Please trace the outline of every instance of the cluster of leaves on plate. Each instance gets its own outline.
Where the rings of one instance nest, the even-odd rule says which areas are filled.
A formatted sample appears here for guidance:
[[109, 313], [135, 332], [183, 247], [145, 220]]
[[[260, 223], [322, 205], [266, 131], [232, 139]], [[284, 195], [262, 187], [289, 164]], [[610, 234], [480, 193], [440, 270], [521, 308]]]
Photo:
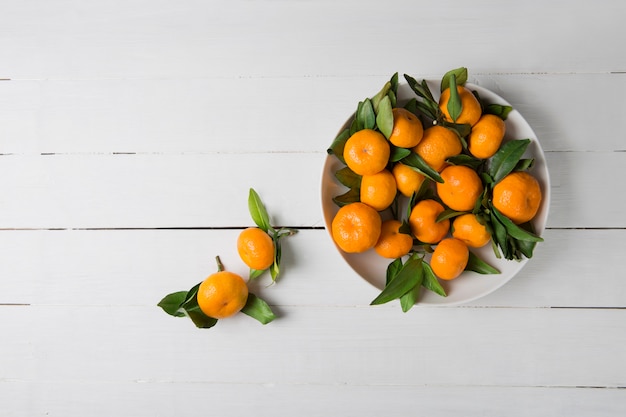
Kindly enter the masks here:
[[[203, 281], [195, 285], [189, 291], [179, 291], [167, 295], [157, 304], [168, 314], [175, 317], [188, 317], [199, 328], [212, 328], [219, 320], [241, 312], [255, 319], [264, 325], [273, 321], [276, 317], [270, 306], [262, 299], [249, 291], [247, 283], [238, 275], [225, 271], [220, 259], [216, 257], [218, 272], [210, 275]], [[295, 228], [276, 228], [271, 225], [268, 213], [258, 194], [254, 189], [250, 189], [248, 200], [248, 207], [252, 219], [258, 227], [256, 238], [259, 234], [270, 242], [269, 248], [265, 248], [258, 242], [252, 242], [252, 250], [257, 252], [244, 256], [240, 250], [240, 255], [245, 263], [249, 263], [250, 255], [258, 255], [263, 249], [269, 253], [261, 254], [266, 257], [265, 265], [270, 266], [256, 269], [251, 267], [249, 277], [250, 281], [261, 276], [268, 269], [274, 284], [280, 272], [281, 252], [281, 240], [298, 232]], [[210, 309], [217, 309], [222, 315], [215, 314], [211, 316]], [[223, 305], [228, 305], [228, 309], [225, 313], [221, 310]], [[203, 285], [212, 287], [203, 291]]]
[[[361, 130], [370, 129], [381, 132], [388, 140], [394, 127], [394, 116], [393, 109], [400, 106], [419, 117], [424, 126], [443, 126], [456, 134], [462, 145], [462, 153], [446, 158], [446, 165], [459, 165], [469, 167], [477, 173], [484, 188], [472, 210], [459, 211], [448, 208], [438, 215], [436, 221], [441, 222], [471, 212], [489, 233], [492, 248], [497, 258], [512, 260], [531, 258], [536, 244], [544, 239], [536, 235], [530, 222], [515, 222], [496, 209], [492, 201], [494, 186], [512, 172], [526, 171], [532, 167], [533, 159], [523, 157], [531, 140], [527, 139], [504, 140], [492, 156], [480, 159], [469, 153], [467, 139], [472, 131], [472, 123], [457, 123], [464, 106], [457, 90], [467, 83], [467, 68], [459, 68], [447, 72], [442, 78], [440, 86], [441, 92], [448, 89], [449, 99], [443, 110], [440, 102], [436, 100], [425, 80], [419, 82], [408, 74], [403, 76], [416, 96], [403, 103], [398, 103], [398, 73], [394, 74], [376, 95], [359, 102], [353, 119], [349, 127], [339, 133], [328, 150], [329, 154], [334, 155], [345, 165], [344, 148], [348, 139]], [[402, 222], [399, 232], [411, 235], [413, 239], [413, 247], [407, 255], [394, 260], [388, 265], [385, 288], [371, 303], [380, 304], [399, 298], [403, 311], [407, 311], [418, 301], [422, 287], [445, 297], [446, 293], [426, 259], [426, 255], [433, 252], [436, 245], [421, 242], [412, 234], [408, 219], [412, 210], [419, 201], [433, 199], [441, 202], [435, 190], [435, 184], [444, 182], [440, 174], [412, 149], [390, 145], [390, 152], [387, 169], [391, 170], [396, 163], [403, 163], [426, 177], [420, 188], [407, 198], [398, 193], [390, 206], [381, 213]], [[340, 208], [360, 200], [361, 177], [346, 166], [336, 171], [336, 179], [349, 190], [333, 199]], [[482, 114], [492, 114], [505, 121], [511, 110], [511, 106], [485, 102], [476, 91], [470, 91], [479, 103]], [[465, 270], [485, 274], [496, 274], [500, 272], [470, 251]]]

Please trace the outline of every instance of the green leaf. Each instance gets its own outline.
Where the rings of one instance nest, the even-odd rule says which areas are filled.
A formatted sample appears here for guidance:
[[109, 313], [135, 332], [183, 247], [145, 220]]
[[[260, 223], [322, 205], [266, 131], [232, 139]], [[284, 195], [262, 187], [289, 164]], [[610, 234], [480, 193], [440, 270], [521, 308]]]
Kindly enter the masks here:
[[350, 129], [345, 129], [340, 132], [336, 138], [335, 138], [327, 152], [329, 154], [335, 155], [341, 162], [345, 164], [345, 161], [343, 157], [344, 148], [346, 143], [350, 136]]
[[186, 315], [190, 318], [196, 327], [201, 328], [211, 328], [217, 323], [218, 319], [213, 318], [206, 315], [201, 311], [197, 302], [197, 294], [199, 287], [201, 283], [200, 282], [188, 291], [187, 298], [181, 307], [184, 311]]
[[384, 99], [383, 98], [387, 96], [389, 91], [391, 90], [393, 86], [391, 82], [392, 81], [387, 81], [382, 88], [376, 95], [372, 97], [371, 102], [375, 113], [378, 113], [379, 109], [380, 102]]
[[492, 211], [501, 224], [505, 227], [508, 234], [515, 239], [523, 241], [534, 242], [543, 242], [544, 239], [538, 236], [531, 232], [524, 229], [517, 225], [494, 207], [492, 207]]
[[[483, 207], [486, 208], [489, 206], [489, 189], [484, 187], [483, 191], [477, 200], [472, 211], [473, 214], [480, 215], [483, 211]], [[477, 217], [480, 221], [481, 216], [477, 216]], [[480, 224], [484, 224], [486, 223], [482, 223]]]
[[[440, 91], [443, 92], [447, 88], [449, 88], [452, 84], [459, 85], [463, 85], [467, 82], [468, 76], [468, 71], [466, 67], [461, 67], [456, 69], [451, 70], [445, 73], [441, 81]], [[453, 81], [454, 76], [454, 83]]]
[[419, 115], [419, 113], [417, 105], [417, 101], [415, 98], [411, 98], [403, 107], [407, 110], [416, 115]]
[[468, 212], [463, 212], [457, 211], [450, 209], [446, 209], [438, 215], [436, 219], [436, 223], [459, 216], [463, 214], [465, 214]]
[[264, 274], [266, 270], [259, 270], [253, 269], [251, 268], [249, 272], [249, 279], [252, 280], [258, 278]]
[[421, 288], [423, 280], [423, 273], [418, 281], [413, 288], [400, 297], [400, 303], [402, 311], [405, 312], [409, 311], [417, 302], [419, 298]]
[[442, 178], [438, 172], [431, 167], [415, 152], [411, 152], [411, 153], [401, 160], [401, 162], [415, 169], [422, 174], [427, 177], [437, 182], [442, 183], [444, 182]]
[[530, 159], [521, 159], [517, 164], [514, 169], [514, 171], [525, 171], [530, 169], [534, 165], [534, 161], [536, 161], [532, 158], [528, 158]]
[[514, 140], [504, 143], [492, 158], [487, 170], [487, 172], [493, 179], [496, 184], [512, 171], [516, 166], [530, 143], [530, 139], [522, 139], [520, 140]]
[[[510, 247], [508, 240], [508, 234], [506, 228], [498, 219], [493, 211], [491, 211], [490, 214], [492, 228], [493, 232], [492, 235], [492, 239], [496, 244], [496, 248], [499, 247], [502, 252], [502, 256], [506, 259], [512, 259], [512, 250]], [[500, 253], [494, 250], [494, 252], [499, 259]]]
[[497, 116], [501, 118], [502, 120], [506, 120], [509, 114], [513, 109], [511, 106], [495, 104], [487, 104], [484, 108], [484, 113], [488, 114], [492, 114]]
[[424, 99], [431, 101], [435, 101], [433, 96], [425, 80], [421, 84], [414, 78], [404, 73], [404, 77], [408, 84], [415, 94]]
[[254, 222], [259, 228], [268, 233], [273, 230], [270, 224], [269, 217], [265, 207], [256, 191], [250, 187], [248, 202], [249, 211], [252, 218]]
[[424, 262], [423, 266], [424, 268], [424, 276], [422, 284], [425, 288], [443, 297], [447, 297], [445, 290], [441, 285], [439, 281], [433, 271], [431, 267], [428, 263]]
[[453, 73], [450, 77], [450, 96], [447, 105], [447, 109], [450, 116], [453, 122], [456, 122], [461, 113], [463, 108], [462, 103], [457, 89], [456, 77]]
[[341, 184], [349, 188], [359, 188], [361, 183], [362, 176], [359, 175], [353, 172], [350, 168], [346, 166], [335, 173], [335, 176]]
[[273, 282], [276, 281], [280, 272], [280, 265], [282, 252], [281, 245], [280, 241], [277, 239], [273, 239], [275, 247], [274, 256], [274, 261], [270, 267], [270, 274]]
[[337, 206], [342, 207], [346, 205], [351, 203], [360, 201], [360, 190], [355, 188], [349, 190], [345, 193], [341, 195], [334, 197], [333, 200]]
[[[469, 124], [462, 124], [452, 123], [444, 120], [440, 123], [441, 125], [450, 129], [457, 133], [460, 139], [464, 140], [464, 138], [468, 136], [471, 132], [471, 125]], [[466, 144], [464, 144], [464, 148], [466, 149], [467, 148]]]
[[439, 107], [428, 104], [428, 102], [423, 102], [420, 101], [416, 102], [416, 107], [429, 118], [435, 120], [438, 118]]
[[374, 129], [376, 125], [376, 115], [374, 111], [374, 108], [370, 99], [366, 99], [362, 103], [356, 116], [358, 121], [358, 125], [363, 129]]
[[390, 90], [391, 91], [395, 94], [397, 94], [398, 86], [399, 84], [398, 77], [399, 79], [398, 72], [395, 72], [392, 76], [389, 82], [391, 87]]
[[380, 102], [378, 111], [376, 117], [376, 124], [383, 135], [387, 138], [389, 138], [393, 130], [393, 117], [391, 101], [387, 95]]
[[252, 293], [249, 293], [247, 301], [241, 312], [255, 319], [264, 325], [273, 321], [276, 317], [274, 313], [268, 304], [263, 300]]
[[519, 252], [529, 259], [533, 256], [534, 249], [536, 246], [537, 242], [531, 241], [517, 240], [516, 242], [516, 246]]
[[387, 95], [390, 101], [391, 107], [394, 108], [397, 106], [397, 98], [396, 93], [395, 93], [391, 90], [390, 90]]
[[196, 298], [198, 290], [201, 284], [202, 283], [198, 283], [190, 289], [187, 293], [187, 295], [185, 300], [181, 305], [182, 308], [185, 309], [197, 306], [197, 300]]
[[205, 315], [200, 309], [198, 305], [185, 309], [188, 316], [192, 321], [196, 327], [201, 328], [210, 328], [216, 325], [219, 320]]
[[370, 303], [373, 305], [383, 304], [400, 297], [410, 290], [419, 282], [421, 282], [423, 275], [422, 259], [412, 254], [392, 281], [387, 284], [381, 293]]
[[389, 157], [390, 162], [397, 162], [401, 160], [407, 156], [411, 154], [412, 150], [405, 148], [397, 147], [393, 145], [390, 145], [391, 152], [390, 153], [390, 159]]
[[417, 203], [422, 200], [427, 199], [431, 199], [435, 198], [435, 193], [431, 186], [430, 187], [431, 182], [424, 180], [421, 184], [417, 192], [414, 192], [412, 196], [409, 199], [407, 206], [407, 213], [406, 218], [409, 218], [412, 210]]
[[467, 166], [473, 169], [473, 170], [477, 170], [483, 162], [483, 161], [479, 159], [469, 155], [463, 154], [458, 154], [460, 155], [452, 156], [445, 161], [453, 165], [460, 165]]
[[167, 314], [177, 317], [181, 317], [185, 316], [184, 312], [180, 310], [181, 305], [184, 303], [187, 297], [188, 291], [181, 291], [172, 293], [165, 296], [158, 304]]
[[467, 264], [465, 268], [466, 271], [471, 271], [476, 272], [480, 274], [499, 274], [500, 271], [488, 264], [477, 256], [471, 250], [469, 253], [469, 259]]
[[407, 220], [403, 220], [401, 223], [401, 225], [399, 228], [398, 233], [406, 234], [410, 236], [412, 236], [412, 233], [410, 225]]
[[386, 272], [386, 285], [390, 282], [395, 278], [402, 268], [403, 264], [401, 258], [397, 258], [388, 265]]

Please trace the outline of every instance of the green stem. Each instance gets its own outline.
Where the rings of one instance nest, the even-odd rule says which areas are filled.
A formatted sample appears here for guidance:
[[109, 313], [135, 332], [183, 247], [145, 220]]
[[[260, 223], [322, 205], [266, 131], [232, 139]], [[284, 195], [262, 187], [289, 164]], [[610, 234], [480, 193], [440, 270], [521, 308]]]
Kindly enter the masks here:
[[218, 271], [219, 272], [220, 272], [224, 271], [224, 267], [221, 261], [219, 256], [216, 256], [216, 260]]

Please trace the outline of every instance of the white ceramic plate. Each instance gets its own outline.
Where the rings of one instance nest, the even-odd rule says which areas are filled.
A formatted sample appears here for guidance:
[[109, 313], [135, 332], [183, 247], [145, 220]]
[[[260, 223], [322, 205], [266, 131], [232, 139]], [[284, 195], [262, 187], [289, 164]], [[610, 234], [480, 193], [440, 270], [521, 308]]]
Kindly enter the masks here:
[[[496, 258], [490, 243], [482, 248], [471, 250], [479, 257], [499, 270], [501, 274], [485, 275], [467, 271], [453, 281], [441, 281], [448, 295], [443, 297], [424, 289], [417, 304], [438, 305], [452, 305], [470, 302], [493, 292], [514, 277], [525, 265], [530, 260], [512, 261]], [[535, 176], [541, 185], [543, 196], [541, 206], [533, 222], [533, 226], [538, 234], [542, 235], [545, 228], [550, 202], [550, 188], [549, 175], [543, 151], [533, 130], [517, 110], [513, 109], [507, 117], [505, 141], [513, 139], [531, 139], [531, 143], [528, 147], [524, 158], [532, 157], [536, 161], [530, 172]], [[384, 287], [387, 266], [392, 260], [380, 257], [372, 250], [358, 254], [349, 254], [342, 251], [335, 245], [341, 256], [359, 276], [381, 291]], [[332, 220], [339, 209], [331, 199], [336, 196], [344, 193], [347, 189], [335, 179], [335, 172], [345, 166], [332, 154], [326, 158], [323, 168], [321, 186], [321, 199], [325, 225], [332, 242], [331, 227]], [[478, 92], [482, 100], [488, 103], [511, 105], [505, 100], [489, 90], [467, 82], [467, 87]], [[407, 84], [403, 83], [398, 86], [398, 102], [402, 103], [416, 96]], [[429, 81], [429, 86], [434, 95], [438, 90], [438, 82]], [[338, 132], [348, 127], [352, 120], [352, 115]], [[538, 243], [535, 252], [540, 251], [542, 243]]]

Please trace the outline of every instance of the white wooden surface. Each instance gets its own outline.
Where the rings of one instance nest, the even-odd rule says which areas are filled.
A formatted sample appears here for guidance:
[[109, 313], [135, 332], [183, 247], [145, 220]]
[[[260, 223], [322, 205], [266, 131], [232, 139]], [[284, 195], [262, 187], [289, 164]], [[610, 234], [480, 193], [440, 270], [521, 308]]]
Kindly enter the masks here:
[[[168, 416], [172, 415], [353, 416], [411, 415], [438, 416], [622, 416], [626, 414], [626, 290], [623, 249], [626, 238], [624, 208], [626, 57], [624, 51], [626, 3], [618, 1], [578, 2], [556, 1], [494, 2], [489, 0], [424, 2], [402, 1], [179, 1], [151, 0], [69, 1], [3, 1], [0, 16], [0, 383], [0, 416]], [[369, 307], [377, 292], [343, 264], [323, 227], [319, 196], [319, 180], [327, 146], [358, 101], [374, 93], [394, 71], [428, 79], [458, 66], [468, 66], [471, 80], [503, 96], [524, 115], [542, 141], [551, 174], [552, 205], [545, 238], [531, 262], [511, 282], [487, 297], [459, 307], [419, 307], [404, 315], [397, 304]], [[196, 330], [189, 321], [167, 317], [155, 304], [168, 292], [187, 289], [214, 270], [213, 257], [218, 253], [231, 271], [246, 273], [234, 250], [238, 229], [252, 224], [245, 203], [250, 186], [260, 193], [276, 223], [302, 229], [284, 244], [284, 277], [277, 285], [255, 284], [255, 290], [272, 304], [280, 318], [265, 327], [243, 315], [223, 321], [209, 331]]]

